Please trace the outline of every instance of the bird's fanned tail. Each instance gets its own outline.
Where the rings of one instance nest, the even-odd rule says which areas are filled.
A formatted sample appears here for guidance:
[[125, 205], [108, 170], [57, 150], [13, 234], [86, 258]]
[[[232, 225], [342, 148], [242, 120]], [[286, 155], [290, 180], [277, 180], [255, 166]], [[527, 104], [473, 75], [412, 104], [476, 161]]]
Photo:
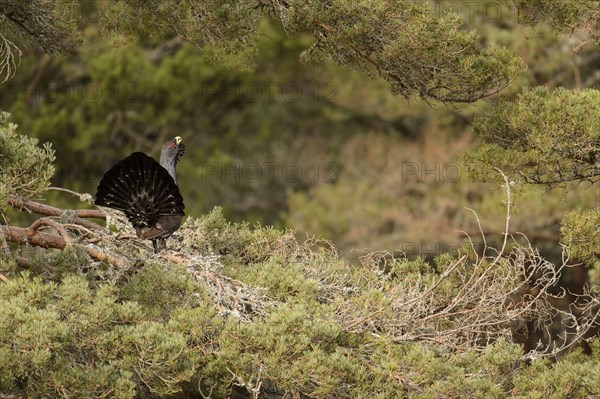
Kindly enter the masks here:
[[117, 164], [104, 175], [97, 189], [95, 204], [123, 211], [136, 230], [142, 230], [154, 227], [159, 220], [159, 216], [170, 215], [184, 216], [184, 207], [183, 199], [175, 182], [167, 170], [152, 158], [140, 152], [135, 152]]

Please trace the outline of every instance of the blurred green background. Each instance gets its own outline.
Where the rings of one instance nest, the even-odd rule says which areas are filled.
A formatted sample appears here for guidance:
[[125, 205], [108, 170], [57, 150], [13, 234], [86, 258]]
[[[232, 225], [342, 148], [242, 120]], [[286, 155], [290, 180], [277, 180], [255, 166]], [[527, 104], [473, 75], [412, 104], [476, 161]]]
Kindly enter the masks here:
[[[139, 37], [119, 46], [102, 35], [91, 19], [81, 27], [85, 38], [74, 54], [54, 57], [26, 50], [16, 76], [1, 86], [0, 108], [10, 112], [20, 131], [52, 143], [57, 155], [57, 172], [52, 185], [93, 194], [104, 171], [131, 152], [140, 150], [157, 157], [163, 142], [179, 134], [188, 148], [177, 169], [188, 216], [199, 216], [220, 205], [229, 219], [296, 229], [299, 239], [315, 235], [332, 240], [346, 258], [355, 261], [365, 251], [385, 251], [429, 258], [454, 249], [466, 233], [479, 236], [477, 223], [469, 208], [477, 212], [489, 240], [499, 240], [505, 223], [504, 192], [496, 185], [477, 182], [470, 178], [461, 156], [479, 145], [471, 124], [475, 116], [486, 112], [493, 98], [466, 105], [430, 104], [416, 98], [404, 99], [391, 93], [388, 84], [326, 61], [318, 66], [299, 63], [300, 54], [314, 43], [310, 36], [291, 37], [275, 22], [265, 20], [260, 26], [259, 55], [252, 70], [229, 69], [214, 63], [204, 49], [171, 36]], [[496, 43], [519, 55], [528, 66], [519, 80], [502, 93], [513, 97], [523, 85], [572, 88], [597, 87], [600, 80], [598, 51], [572, 51], [577, 38], [553, 33], [543, 25], [532, 28], [519, 25], [515, 11], [505, 7], [491, 14], [480, 7], [462, 10], [465, 26], [477, 30], [483, 43]], [[600, 202], [600, 189], [582, 184], [551, 190], [529, 186], [517, 189], [510, 230], [524, 233], [548, 258], [560, 259], [559, 232], [561, 219], [571, 210], [596, 208]], [[76, 197], [55, 190], [44, 199], [56, 206], [83, 207]]]

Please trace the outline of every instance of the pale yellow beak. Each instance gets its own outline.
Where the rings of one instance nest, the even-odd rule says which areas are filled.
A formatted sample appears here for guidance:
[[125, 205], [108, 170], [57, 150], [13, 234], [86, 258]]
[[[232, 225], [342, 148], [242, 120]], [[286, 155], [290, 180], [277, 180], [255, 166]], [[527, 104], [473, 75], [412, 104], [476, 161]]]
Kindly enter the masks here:
[[176, 136], [175, 139], [177, 145], [178, 143], [178, 145], [182, 142], [182, 138], [180, 136]]

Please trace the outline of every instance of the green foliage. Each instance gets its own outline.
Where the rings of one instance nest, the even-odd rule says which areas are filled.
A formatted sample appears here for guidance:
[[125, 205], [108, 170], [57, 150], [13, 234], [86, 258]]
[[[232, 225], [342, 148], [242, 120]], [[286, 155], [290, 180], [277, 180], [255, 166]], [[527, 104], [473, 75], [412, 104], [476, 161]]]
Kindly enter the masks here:
[[79, 35], [77, 28], [79, 3], [71, 0], [30, 0], [25, 2], [17, 0], [1, 0], [0, 5], [0, 40], [2, 44], [0, 51], [0, 78], [3, 83], [14, 76], [20, 63], [23, 52], [21, 48], [28, 47], [40, 48], [47, 53], [62, 53], [70, 51], [77, 44]]
[[52, 250], [32, 249], [33, 254], [32, 258], [34, 261], [31, 271], [37, 275], [42, 276], [45, 280], [56, 281], [61, 281], [64, 276], [71, 274], [80, 274], [85, 273], [90, 283], [93, 283], [94, 278], [93, 275], [102, 273], [105, 265], [100, 265], [93, 273], [89, 273], [85, 251], [79, 247], [69, 246], [62, 250]]
[[[86, 38], [77, 58], [25, 58], [14, 87], [35, 85], [34, 90], [6, 90], [7, 105], [28, 135], [53, 142], [60, 152], [58, 184], [91, 193], [105, 169], [134, 149], [156, 154], [165, 139], [180, 134], [190, 149], [180, 164], [182, 191], [193, 217], [222, 202], [225, 214], [252, 221], [279, 222], [335, 240], [353, 264], [342, 258], [331, 244], [314, 238], [299, 244], [294, 231], [228, 221], [219, 207], [201, 218], [189, 217], [169, 243], [179, 253], [153, 257], [128, 242], [116, 252], [130, 261], [122, 267], [91, 261], [79, 246], [36, 254], [29, 272], [23, 272], [10, 251], [2, 254], [0, 272], [10, 280], [0, 289], [0, 397], [198, 397], [198, 388], [215, 399], [267, 395], [321, 399], [598, 397], [600, 341], [593, 340], [591, 357], [575, 352], [553, 363], [535, 359], [525, 362], [522, 348], [506, 340], [527, 321], [543, 323], [547, 304], [540, 302], [523, 314], [508, 312], [509, 292], [520, 290], [526, 264], [548, 266], [550, 277], [556, 268], [534, 253], [512, 252], [496, 264], [476, 261], [456, 228], [463, 226], [473, 238], [481, 232], [462, 207], [466, 204], [479, 211], [488, 240], [505, 226], [500, 195], [463, 177], [457, 154], [472, 147], [468, 120], [483, 107], [432, 109], [416, 101], [408, 106], [386, 92], [446, 101], [470, 101], [497, 90], [517, 78], [523, 67], [517, 53], [529, 67], [521, 78], [535, 85], [594, 86], [597, 54], [571, 55], [569, 38], [551, 35], [543, 28], [530, 38], [505, 17], [496, 23], [460, 20], [456, 15], [436, 15], [417, 2], [355, 1], [130, 1], [98, 2], [99, 21], [85, 21], [81, 34]], [[533, 89], [484, 107], [475, 127], [486, 143], [473, 158], [477, 176], [486, 178], [493, 165], [512, 173], [512, 179], [552, 184], [557, 177], [598, 177], [598, 90]], [[568, 208], [581, 207], [562, 222], [562, 237], [574, 255], [591, 264], [598, 259], [598, 228], [597, 195], [591, 190], [544, 196], [521, 187], [510, 231], [552, 232]], [[0, 126], [0, 209], [9, 193], [30, 196], [43, 193], [52, 174], [53, 151], [17, 134], [4, 116]], [[555, 29], [564, 32], [596, 26], [595, 10], [584, 2], [516, 2], [533, 23], [547, 17]], [[222, 171], [253, 163], [285, 163], [292, 159], [308, 172], [311, 165], [331, 162], [336, 172], [325, 180], [307, 172], [298, 182], [223, 178]], [[413, 243], [428, 256], [411, 259], [352, 249], [414, 250]], [[291, 102], [279, 88], [288, 82], [300, 88], [303, 96]], [[57, 9], [44, 10], [64, 17], [76, 15], [56, 1]], [[338, 66], [353, 68], [381, 79], [365, 83], [363, 76]], [[255, 71], [232, 71], [213, 66], [214, 62]], [[42, 35], [33, 30], [29, 39], [45, 48]], [[65, 18], [64, 35], [72, 35], [73, 21]], [[27, 2], [31, 16], [36, 8], [47, 1]], [[260, 98], [248, 98], [256, 87], [264, 89]], [[184, 45], [178, 35], [201, 46]], [[97, 29], [114, 39], [109, 45]], [[208, 177], [205, 166], [218, 168]], [[311, 66], [297, 66], [298, 57]], [[99, 246], [114, 249], [105, 239]], [[186, 266], [172, 262], [181, 256]]]
[[358, 66], [361, 70], [388, 81], [393, 92], [408, 98], [415, 93], [426, 99], [430, 98], [451, 102], [470, 102], [502, 89], [512, 81], [522, 69], [521, 61], [507, 50], [492, 46], [482, 49], [477, 45], [477, 34], [459, 29], [462, 20], [456, 15], [434, 15], [426, 4], [372, 0], [356, 1], [335, 1], [325, 6], [319, 1], [293, 1], [283, 8], [282, 21], [287, 30], [295, 33], [316, 31], [316, 43], [303, 58], [314, 62], [322, 53], [342, 65], [353, 67]]
[[[129, 280], [127, 284], [123, 289], [123, 295], [129, 300], [137, 302], [149, 317], [167, 319], [172, 311], [179, 306], [195, 308], [207, 301], [204, 291], [198, 284], [184, 274], [171, 272], [165, 273], [164, 267], [157, 264], [150, 264], [144, 267], [143, 273], [135, 273]], [[179, 272], [184, 271], [178, 268]]]
[[230, 67], [247, 68], [251, 66], [258, 49], [250, 42], [250, 37], [256, 33], [258, 24], [262, 16], [261, 9], [251, 2], [242, 2], [231, 0], [223, 1], [215, 0], [184, 3], [177, 1], [149, 1], [125, 0], [116, 4], [109, 2], [98, 2], [98, 22], [104, 33], [121, 43], [126, 42], [137, 35], [154, 38], [174, 34], [203, 46], [209, 57]]
[[569, 248], [571, 256], [583, 260], [589, 267], [593, 268], [592, 275], [593, 282], [600, 282], [600, 228], [600, 208], [583, 211], [573, 211], [562, 220], [561, 225], [561, 242]]
[[318, 285], [317, 281], [309, 278], [304, 278], [301, 267], [293, 264], [288, 264], [277, 259], [272, 259], [267, 262], [261, 263], [261, 267], [253, 267], [241, 270], [237, 273], [237, 277], [249, 284], [255, 286], [262, 286], [267, 287], [267, 294], [276, 300], [283, 301], [289, 300], [293, 297], [297, 297], [301, 300], [305, 300], [309, 301], [314, 299]]
[[17, 125], [8, 121], [10, 116], [7, 112], [0, 112], [0, 210], [6, 207], [7, 196], [18, 195], [27, 198], [40, 194], [47, 188], [54, 171], [53, 161], [55, 160], [54, 151], [49, 143], [45, 143], [42, 148], [38, 147], [38, 140], [16, 133]]
[[59, 0], [55, 1], [43, 0], [33, 0], [25, 2], [10, 0], [2, 0], [2, 13], [0, 17], [2, 21], [0, 32], [3, 39], [7, 37], [21, 44], [38, 46], [47, 52], [53, 53], [66, 52], [72, 49], [77, 43], [77, 26], [79, 11], [79, 3], [68, 0]]
[[266, 261], [280, 254], [287, 256], [289, 249], [294, 247], [298, 244], [291, 233], [282, 234], [272, 227], [250, 229], [247, 223], [230, 223], [224, 217], [221, 208], [217, 207], [200, 219], [187, 218], [186, 223], [189, 233], [183, 236], [183, 244], [186, 248], [198, 250], [202, 253], [212, 253], [222, 256], [224, 265], [233, 264], [254, 264]]
[[491, 179], [495, 167], [511, 174], [511, 178], [518, 182], [545, 184], [552, 186], [571, 181], [582, 181], [597, 182], [600, 177], [600, 126], [597, 121], [600, 114], [600, 91], [593, 89], [574, 91], [559, 88], [551, 91], [541, 87], [522, 92], [516, 101], [505, 99], [475, 121], [475, 131], [482, 140], [484, 144], [478, 151], [466, 157], [471, 173], [478, 179]]
[[600, 40], [600, 6], [596, 0], [519, 0], [512, 0], [517, 7], [524, 22], [530, 23], [549, 22], [552, 27], [560, 32], [565, 32], [570, 33], [578, 30], [582, 30], [592, 38], [597, 44]]
[[[105, 397], [132, 398], [145, 392], [154, 395], [166, 395], [180, 391], [182, 382], [190, 380], [202, 358], [202, 342], [210, 331], [211, 310], [198, 295], [189, 294], [191, 284], [177, 267], [166, 269], [156, 264], [150, 264], [135, 273], [131, 287], [127, 284], [102, 283], [94, 288], [81, 276], [67, 275], [58, 283], [48, 282], [25, 273], [4, 286], [0, 295], [0, 341], [0, 391], [34, 397], [48, 396], [71, 397]], [[154, 287], [161, 286], [160, 299], [170, 295], [170, 302], [162, 303], [164, 312], [147, 302], [147, 288], [139, 285], [138, 281], [144, 281]], [[182, 296], [182, 285], [188, 287], [188, 295]], [[161, 276], [156, 272], [159, 267], [163, 270]]]
[[[582, 397], [598, 395], [598, 349], [588, 358], [576, 352], [554, 363], [534, 360], [529, 366], [522, 358], [522, 348], [501, 338], [482, 347], [450, 351], [421, 341], [393, 342], [394, 327], [404, 308], [414, 301], [404, 299], [411, 288], [420, 296], [439, 281], [439, 291], [427, 303], [445, 307], [465, 285], [456, 279], [459, 270], [450, 267], [455, 257], [439, 258], [435, 266], [422, 261], [394, 260], [383, 268], [366, 260], [360, 267], [352, 267], [322, 243], [301, 244], [294, 240], [293, 232], [229, 223], [218, 209], [201, 219], [188, 219], [180, 231], [179, 256], [218, 253], [227, 265], [212, 264], [213, 270], [223, 270], [226, 278], [216, 285], [208, 285], [212, 280], [198, 280], [194, 264], [183, 266], [160, 259], [139, 260], [119, 273], [104, 275], [89, 269], [78, 269], [77, 275], [64, 273], [55, 281], [43, 270], [9, 275], [11, 281], [0, 290], [0, 389], [3, 394], [24, 396], [148, 398], [153, 397], [198, 397], [198, 389], [216, 399], [230, 397], [233, 388], [245, 398], [253, 394], [304, 395], [313, 399], [388, 398], [412, 398], [467, 397], [490, 398]], [[225, 284], [232, 282], [239, 295], [251, 285], [259, 294], [245, 306], [252, 319], [240, 319], [240, 314], [226, 310], [236, 304], [221, 301]], [[507, 267], [495, 268], [489, 281], [501, 282]], [[452, 333], [452, 325], [439, 321], [433, 331]], [[439, 280], [448, 271], [447, 280]]]
[[281, 307], [273, 312], [263, 321], [246, 325], [233, 322], [226, 327], [219, 344], [221, 349], [210, 367], [225, 366], [231, 368], [231, 375], [224, 375], [227, 383], [232, 377], [241, 383], [247, 383], [247, 388], [253, 388], [251, 384], [258, 384], [263, 380], [267, 382], [274, 382], [285, 391], [292, 392], [303, 391], [311, 397], [324, 398], [334, 396], [339, 392], [340, 383], [348, 373], [352, 363], [336, 352], [336, 340], [340, 332], [340, 325], [331, 320], [327, 320], [327, 314], [314, 314], [320, 308], [289, 305]]
[[[425, 290], [436, 284], [440, 275], [447, 271], [451, 275], [437, 287], [435, 298], [428, 299], [428, 306], [438, 309], [454, 298], [465, 285], [451, 270], [452, 259], [439, 258], [436, 267], [419, 260], [409, 262], [398, 258], [385, 266], [388, 272], [383, 275], [365, 264], [363, 268], [347, 267], [340, 271], [335, 254], [330, 253], [320, 262], [322, 252], [319, 247], [302, 248], [285, 239], [286, 246], [273, 246], [288, 234], [267, 229], [250, 229], [246, 226], [229, 224], [215, 211], [205, 218], [194, 220], [182, 227], [184, 235], [191, 238], [189, 243], [201, 241], [208, 252], [224, 242], [236, 243], [232, 236], [243, 237], [255, 236], [254, 240], [244, 239], [245, 246], [252, 246], [253, 242], [265, 249], [265, 231], [269, 233], [272, 258], [249, 264], [243, 250], [238, 257], [234, 251], [227, 253], [227, 274], [245, 283], [262, 288], [267, 295], [281, 303], [268, 311], [267, 315], [254, 318], [251, 324], [234, 321], [226, 325], [215, 360], [205, 368], [211, 377], [205, 382], [210, 386], [226, 388], [230, 382], [251, 390], [276, 390], [276, 386], [287, 392], [302, 391], [315, 398], [393, 397], [398, 390], [407, 390], [413, 398], [433, 398], [451, 393], [456, 397], [509, 397], [511, 392], [518, 389], [512, 378], [528, 371], [518, 347], [502, 340], [486, 348], [483, 354], [471, 351], [454, 354], [420, 345], [405, 344], [397, 345], [385, 339], [375, 339], [363, 332], [348, 333], [348, 322], [368, 318], [378, 332], [377, 337], [384, 337], [400, 311], [394, 308], [395, 300], [406, 305], [402, 287], [421, 287]], [[487, 275], [493, 281], [504, 280], [506, 267], [499, 267], [490, 272], [482, 268], [474, 280]], [[578, 377], [569, 374], [564, 383], [574, 382], [576, 386], [588, 387], [576, 381]], [[437, 329], [452, 329], [452, 324], [439, 323]], [[331, 329], [325, 339], [317, 327]], [[541, 384], [533, 389], [543, 390], [545, 385]], [[561, 392], [558, 386], [548, 392]], [[549, 370], [553, 370], [550, 364], [542, 363]]]
[[[499, 91], [513, 81], [522, 69], [520, 59], [508, 51], [491, 45], [483, 49], [479, 46], [476, 34], [459, 29], [461, 22], [455, 15], [434, 15], [424, 6], [417, 3], [391, 2], [376, 0], [347, 1], [342, 0], [325, 3], [319, 0], [303, 1], [243, 2], [231, 0], [184, 3], [177, 1], [152, 1], [125, 0], [117, 2], [96, 1], [98, 27], [119, 43], [138, 36], [151, 37], [178, 36], [204, 46], [208, 55], [224, 64], [247, 67], [252, 64], [259, 49], [256, 38], [263, 34], [259, 23], [267, 17], [281, 24], [290, 36], [311, 34], [316, 42], [303, 57], [304, 61], [327, 57], [341, 65], [361, 70], [388, 81], [393, 91], [407, 97], [412, 95], [449, 102], [471, 102]], [[23, 32], [43, 47], [47, 37], [44, 31], [27, 31], [27, 23], [43, 19], [50, 32], [63, 32], [63, 37], [53, 36], [59, 48], [69, 48], [64, 43], [78, 36], [71, 30], [60, 30], [61, 11], [68, 7], [61, 3], [55, 9], [36, 12], [34, 8], [24, 12], [25, 7], [13, 6], [26, 22]], [[69, 20], [84, 23], [86, 4], [82, 17]], [[45, 0], [37, 0], [38, 6], [44, 6]], [[12, 14], [5, 14], [10, 21]], [[71, 7], [71, 15], [77, 15]]]
[[540, 360], [532, 362], [531, 367], [524, 369], [522, 373], [516, 374], [513, 380], [515, 385], [514, 397], [533, 399], [550, 398], [554, 399], [569, 398], [592, 398], [600, 395], [597, 381], [600, 376], [600, 371], [596, 365], [600, 340], [596, 339], [591, 346], [595, 354], [591, 357], [584, 355], [579, 351], [574, 352], [552, 365], [545, 361]]

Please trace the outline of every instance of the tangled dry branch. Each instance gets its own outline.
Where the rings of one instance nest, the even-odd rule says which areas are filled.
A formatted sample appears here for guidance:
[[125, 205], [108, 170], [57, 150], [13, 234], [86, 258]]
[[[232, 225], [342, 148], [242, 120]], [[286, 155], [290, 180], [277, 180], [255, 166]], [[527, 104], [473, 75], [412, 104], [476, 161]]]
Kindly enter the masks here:
[[21, 58], [22, 54], [21, 50], [10, 40], [0, 33], [0, 77], [4, 77], [0, 83], [5, 83], [9, 79], [13, 77], [20, 63]]
[[[546, 338], [525, 354], [526, 358], [555, 356], [577, 344], [594, 337], [600, 326], [600, 307], [596, 292], [589, 290], [580, 295], [569, 292], [577, 304], [569, 313], [553, 305], [567, 294], [564, 290], [556, 292], [563, 269], [576, 265], [571, 264], [568, 249], [564, 247], [562, 263], [557, 265], [545, 260], [523, 234], [510, 234], [510, 190], [508, 180], [503, 173], [507, 198], [506, 222], [501, 247], [496, 249], [488, 244], [477, 214], [472, 211], [479, 226], [483, 248], [479, 252], [470, 236], [465, 232], [470, 249], [453, 261], [440, 265], [436, 273], [413, 280], [403, 279], [401, 284], [396, 284], [393, 275], [397, 261], [383, 252], [363, 256], [363, 264], [380, 272], [382, 278], [374, 281], [373, 289], [381, 291], [388, 300], [373, 307], [366, 307], [363, 313], [357, 312], [350, 298], [348, 306], [340, 306], [336, 315], [346, 330], [359, 333], [366, 331], [375, 336], [387, 337], [394, 342], [427, 342], [453, 350], [464, 350], [468, 348], [482, 349], [501, 338], [512, 340], [515, 332], [525, 330], [527, 323], [534, 323], [537, 329], [542, 330]], [[558, 318], [566, 327], [559, 337], [549, 330]], [[360, 296], [360, 292], [353, 292], [352, 296]], [[391, 283], [386, 284], [386, 276]]]

